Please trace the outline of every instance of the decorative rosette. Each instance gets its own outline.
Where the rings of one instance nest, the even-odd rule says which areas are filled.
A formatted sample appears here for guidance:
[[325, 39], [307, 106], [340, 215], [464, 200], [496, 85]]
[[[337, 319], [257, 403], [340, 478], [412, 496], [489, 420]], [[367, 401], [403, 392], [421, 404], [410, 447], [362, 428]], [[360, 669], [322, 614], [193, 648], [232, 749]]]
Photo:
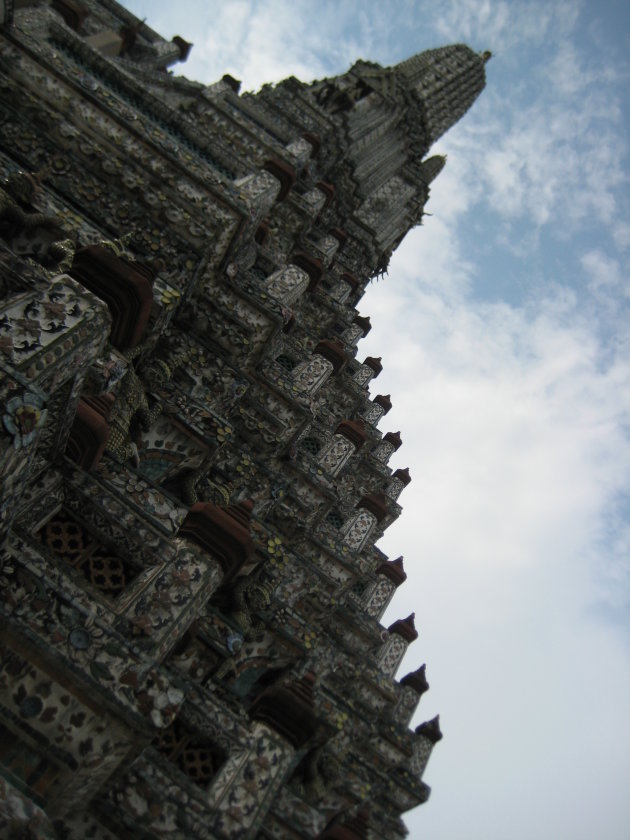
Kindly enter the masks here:
[[47, 414], [42, 398], [32, 392], [10, 398], [6, 405], [2, 420], [5, 428], [13, 437], [13, 445], [16, 450], [27, 447], [34, 439], [39, 428], [43, 423]]

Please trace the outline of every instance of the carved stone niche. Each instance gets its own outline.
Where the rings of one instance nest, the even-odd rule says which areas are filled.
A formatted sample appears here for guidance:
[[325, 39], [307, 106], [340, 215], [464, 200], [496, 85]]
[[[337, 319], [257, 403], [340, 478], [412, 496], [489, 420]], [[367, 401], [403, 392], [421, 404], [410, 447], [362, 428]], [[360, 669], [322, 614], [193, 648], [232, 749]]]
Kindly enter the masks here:
[[311, 157], [315, 159], [319, 153], [322, 143], [320, 136], [311, 132], [305, 132], [302, 136], [312, 147]]
[[260, 245], [263, 245], [267, 239], [269, 235], [270, 228], [270, 224], [268, 219], [263, 219], [256, 230], [254, 236], [255, 242]]
[[318, 836], [317, 840], [368, 840], [369, 822], [369, 812], [365, 809], [361, 809], [356, 815], [341, 822], [339, 817], [336, 817], [322, 833]]
[[334, 185], [324, 181], [320, 181], [316, 183], [316, 187], [326, 196], [326, 199], [324, 207], [328, 207], [334, 198], [335, 190]]
[[153, 297], [152, 286], [157, 272], [150, 266], [144, 263], [134, 262], [118, 256], [103, 246], [93, 245], [78, 250], [68, 274], [91, 291], [106, 303], [112, 316], [112, 327], [110, 335], [110, 343], [118, 349], [127, 349], [135, 347], [140, 341], [148, 323], [152, 307]]
[[332, 228], [329, 232], [339, 243], [339, 247], [343, 248], [348, 238], [348, 234], [340, 228]]
[[254, 545], [250, 536], [249, 525], [254, 503], [250, 500], [244, 500], [235, 505], [221, 507], [209, 502], [201, 502], [194, 505], [189, 511], [180, 528], [178, 536], [191, 541], [210, 553], [219, 563], [224, 573], [222, 583], [228, 583], [254, 554]]
[[266, 161], [263, 165], [263, 169], [267, 171], [277, 179], [281, 185], [280, 191], [277, 196], [276, 201], [280, 202], [284, 200], [297, 180], [297, 175], [294, 168], [289, 164], [277, 158]]
[[324, 339], [317, 344], [313, 351], [314, 354], [318, 354], [330, 361], [333, 366], [333, 371], [335, 375], [341, 371], [347, 362], [348, 358], [343, 346], [338, 340], [332, 339]]
[[107, 419], [113, 396], [108, 394], [101, 397], [87, 398], [80, 398], [75, 417], [70, 432], [66, 449], [66, 455], [83, 469], [88, 471], [96, 467], [100, 461], [105, 449], [110, 433], [109, 425]]
[[291, 262], [304, 270], [309, 276], [308, 292], [313, 291], [318, 285], [321, 279], [323, 272], [323, 266], [322, 261], [304, 252], [299, 251], [291, 258]]
[[313, 689], [315, 674], [308, 673], [301, 678], [285, 685], [275, 685], [261, 692], [254, 701], [249, 712], [251, 718], [265, 723], [284, 737], [295, 747], [299, 749], [316, 733], [319, 723], [314, 710]]
[[53, 0], [51, 7], [62, 16], [66, 25], [75, 31], [78, 32], [89, 13], [87, 9], [81, 4], [75, 0]]

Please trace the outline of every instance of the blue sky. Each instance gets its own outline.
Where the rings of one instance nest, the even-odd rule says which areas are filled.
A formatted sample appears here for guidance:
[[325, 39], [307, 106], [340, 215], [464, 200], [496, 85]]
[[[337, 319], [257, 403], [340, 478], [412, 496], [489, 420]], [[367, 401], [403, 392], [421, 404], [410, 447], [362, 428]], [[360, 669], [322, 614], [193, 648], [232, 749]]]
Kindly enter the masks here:
[[630, 162], [630, 5], [626, 2], [496, 2], [492, 0], [421, 2], [238, 0], [216, 3], [127, 1], [126, 5], [166, 37], [179, 34], [195, 43], [189, 61], [174, 70], [210, 83], [229, 71], [249, 89], [293, 75], [306, 80], [341, 73], [359, 57], [390, 65], [426, 48], [460, 41], [495, 54], [487, 66], [488, 86], [469, 114], [432, 149], [449, 155], [446, 167], [434, 183], [423, 226], [410, 233], [391, 262], [389, 276], [371, 287], [360, 308], [374, 323], [358, 354], [383, 356], [384, 370], [371, 391], [392, 394], [394, 408], [381, 424], [382, 431], [401, 429], [404, 443], [390, 465], [410, 468], [413, 480], [401, 497], [405, 513], [379, 544], [392, 557], [404, 554], [408, 578], [386, 618], [393, 620], [415, 609], [420, 638], [411, 647], [399, 675], [426, 662], [431, 689], [422, 699], [418, 722], [440, 713], [445, 737], [435, 750], [424, 778], [434, 788], [429, 803], [406, 816], [411, 838], [434, 840], [625, 840], [630, 836], [630, 517], [630, 318]]

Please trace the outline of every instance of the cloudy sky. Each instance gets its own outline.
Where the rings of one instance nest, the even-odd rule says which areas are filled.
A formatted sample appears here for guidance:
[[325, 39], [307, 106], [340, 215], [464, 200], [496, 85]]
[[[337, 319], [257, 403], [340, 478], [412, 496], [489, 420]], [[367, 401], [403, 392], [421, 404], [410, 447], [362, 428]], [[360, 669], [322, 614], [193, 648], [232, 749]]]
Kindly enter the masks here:
[[478, 50], [492, 49], [487, 88], [471, 111], [433, 150], [448, 154], [448, 164], [435, 183], [423, 226], [409, 234], [392, 261], [388, 277], [373, 285], [360, 306], [375, 326], [358, 354], [383, 356], [384, 369], [372, 392], [391, 393], [395, 407], [380, 425], [384, 431], [401, 429], [404, 444], [390, 464], [410, 468], [413, 480], [401, 498], [405, 512], [379, 545], [392, 557], [404, 554], [408, 578], [386, 618], [393, 620], [415, 610], [420, 637], [407, 654], [400, 675], [426, 662], [431, 689], [422, 701], [417, 723], [440, 713], [444, 739], [435, 750], [424, 779], [434, 788], [429, 803], [406, 816], [412, 839], [425, 840], [626, 840], [630, 835], [630, 380], [629, 264], [630, 6], [625, 0], [572, 1], [413, 0], [225, 0], [218, 2], [127, 0], [127, 6], [165, 36], [179, 34], [196, 44], [182, 73], [208, 83], [230, 71], [250, 90], [293, 74], [305, 80], [340, 73], [359, 57], [390, 65], [426, 48], [463, 41]]

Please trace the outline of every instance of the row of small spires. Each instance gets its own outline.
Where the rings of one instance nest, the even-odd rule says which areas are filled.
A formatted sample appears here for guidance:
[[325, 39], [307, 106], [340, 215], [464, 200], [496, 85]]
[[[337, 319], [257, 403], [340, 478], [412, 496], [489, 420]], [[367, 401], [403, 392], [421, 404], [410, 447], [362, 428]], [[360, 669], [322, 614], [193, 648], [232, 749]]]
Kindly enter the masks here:
[[[310, 671], [291, 683], [267, 688], [255, 699], [249, 712], [252, 718], [265, 722], [289, 740], [296, 748], [300, 748], [315, 734], [317, 726], [313, 691], [317, 675]], [[344, 820], [342, 814], [338, 815], [318, 837], [318, 840], [367, 840], [369, 827], [370, 815], [368, 809], [362, 808], [354, 815]], [[416, 735], [425, 738], [432, 746], [442, 738], [438, 715], [431, 720], [419, 725], [415, 730]], [[421, 684], [420, 694], [428, 688], [423, 667], [400, 682], [415, 689], [415, 682]]]
[[[254, 552], [254, 545], [250, 535], [250, 525], [253, 508], [253, 501], [249, 499], [222, 508], [208, 502], [201, 502], [193, 506], [180, 531], [181, 535], [189, 538], [202, 547], [211, 551], [219, 560], [227, 576], [234, 576], [236, 564], [241, 567]], [[385, 576], [398, 587], [406, 580], [402, 556], [390, 561], [384, 561], [376, 568], [376, 573]], [[397, 620], [387, 628], [389, 633], [397, 634], [408, 643], [416, 641], [418, 634], [414, 624], [416, 614], [412, 613], [404, 619]], [[423, 667], [401, 679], [401, 684], [409, 686], [421, 696], [428, 688]], [[374, 493], [374, 499], [365, 496], [364, 504], [375, 508], [380, 501]]]

